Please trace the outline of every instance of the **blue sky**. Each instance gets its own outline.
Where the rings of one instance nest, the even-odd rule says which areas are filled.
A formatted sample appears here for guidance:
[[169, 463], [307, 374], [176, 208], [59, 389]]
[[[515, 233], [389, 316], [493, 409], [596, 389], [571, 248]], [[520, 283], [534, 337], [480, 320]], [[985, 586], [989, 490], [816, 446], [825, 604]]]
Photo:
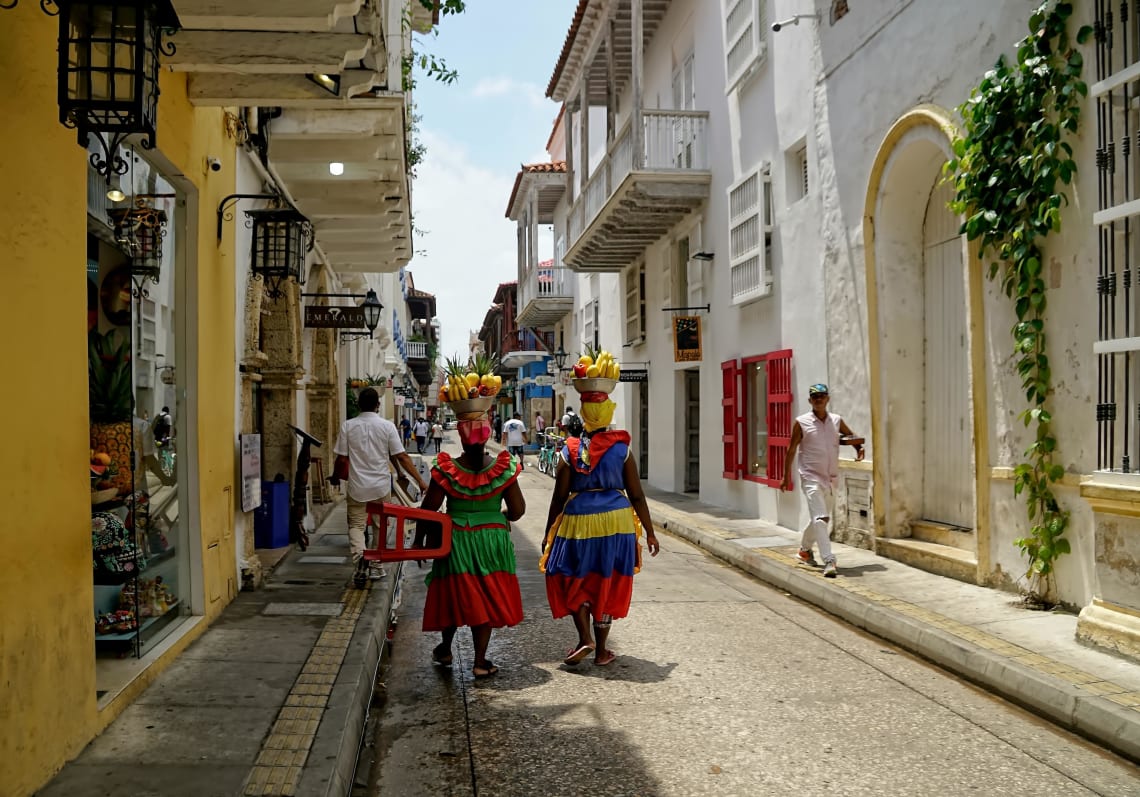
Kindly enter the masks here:
[[[523, 3], [500, 0], [469, 0], [466, 13], [441, 19], [438, 36], [419, 37], [419, 47], [445, 59], [449, 67], [459, 71], [459, 81], [445, 86], [420, 76], [414, 97], [421, 119], [420, 136], [428, 151], [412, 187], [412, 208], [417, 228], [427, 232], [415, 240], [416, 255], [410, 265], [417, 288], [436, 294], [442, 330], [441, 354], [466, 353], [469, 332], [478, 331], [498, 283], [517, 279], [515, 224], [504, 217], [506, 206], [520, 164], [549, 160], [544, 149], [559, 107], [544, 95], [572, 18], [576, 0], [533, 0]], [[551, 256], [550, 235], [544, 235], [539, 254], [544, 258]]]

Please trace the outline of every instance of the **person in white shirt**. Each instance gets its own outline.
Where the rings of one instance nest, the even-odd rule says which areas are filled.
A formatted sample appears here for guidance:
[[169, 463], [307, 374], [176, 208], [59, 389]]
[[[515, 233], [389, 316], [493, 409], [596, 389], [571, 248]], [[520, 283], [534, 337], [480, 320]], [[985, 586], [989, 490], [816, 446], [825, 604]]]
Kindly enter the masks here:
[[[379, 395], [374, 388], [364, 388], [358, 399], [360, 415], [342, 423], [333, 452], [339, 461], [346, 457], [348, 466], [347, 491], [348, 535], [353, 562], [359, 565], [365, 546], [364, 532], [367, 520], [366, 504], [371, 501], [388, 501], [391, 494], [392, 471], [390, 463], [394, 462], [416, 481], [421, 491], [426, 491], [427, 485], [404, 448], [395, 424], [377, 414]], [[382, 571], [374, 564], [372, 576], [382, 575]]]
[[427, 447], [427, 439], [430, 432], [430, 426], [423, 417], [419, 417], [414, 426], [413, 433], [416, 440], [418, 449], [417, 453], [423, 454]]
[[[816, 565], [812, 550], [813, 543], [818, 545], [824, 564], [823, 576], [833, 578], [837, 576], [837, 563], [831, 549], [829, 524], [834, 508], [834, 488], [838, 480], [838, 455], [842, 438], [855, 438], [854, 434], [841, 417], [827, 412], [829, 393], [827, 385], [818, 382], [809, 388], [809, 400], [813, 411], [797, 417], [793, 425], [781, 489], [790, 489], [792, 463], [799, 451], [798, 471], [802, 490], [808, 503], [809, 521], [803, 532], [798, 557], [804, 564]], [[861, 441], [852, 441], [856, 451], [856, 460], [860, 461], [865, 457]]]
[[437, 418], [431, 425], [431, 439], [435, 446], [436, 453], [440, 453], [443, 439], [443, 427]]
[[502, 443], [509, 449], [510, 453], [518, 457], [520, 462], [524, 462], [524, 445], [529, 441], [526, 427], [517, 411], [510, 420], [503, 424], [502, 431]]

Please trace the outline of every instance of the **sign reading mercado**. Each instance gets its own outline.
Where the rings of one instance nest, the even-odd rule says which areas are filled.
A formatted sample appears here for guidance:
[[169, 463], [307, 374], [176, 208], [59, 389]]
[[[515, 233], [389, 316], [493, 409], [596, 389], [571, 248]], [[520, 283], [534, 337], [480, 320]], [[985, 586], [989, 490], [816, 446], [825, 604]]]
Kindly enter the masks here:
[[304, 328], [367, 329], [364, 307], [311, 306], [304, 307]]

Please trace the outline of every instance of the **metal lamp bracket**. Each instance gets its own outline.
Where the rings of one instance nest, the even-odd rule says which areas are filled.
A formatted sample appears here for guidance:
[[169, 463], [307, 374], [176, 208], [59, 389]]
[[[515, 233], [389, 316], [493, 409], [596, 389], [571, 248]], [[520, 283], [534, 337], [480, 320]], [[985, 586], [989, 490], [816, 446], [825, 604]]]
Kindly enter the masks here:
[[280, 200], [280, 195], [271, 193], [255, 194], [235, 193], [227, 196], [222, 199], [218, 206], [217, 213], [217, 219], [216, 238], [219, 243], [222, 237], [224, 221], [229, 221], [233, 220], [233, 215], [232, 208], [239, 200], [246, 199]]

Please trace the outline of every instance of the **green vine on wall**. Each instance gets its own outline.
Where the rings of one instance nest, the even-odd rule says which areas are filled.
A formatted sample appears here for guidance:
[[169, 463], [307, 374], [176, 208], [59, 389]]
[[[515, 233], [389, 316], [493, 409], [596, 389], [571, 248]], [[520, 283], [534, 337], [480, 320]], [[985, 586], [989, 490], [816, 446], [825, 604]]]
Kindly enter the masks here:
[[[1041, 600], [1047, 596], [1056, 559], [1071, 551], [1065, 535], [1070, 514], [1061, 508], [1051, 487], [1064, 477], [1047, 403], [1053, 385], [1044, 329], [1048, 293], [1043, 273], [1043, 243], [1049, 234], [1061, 231], [1061, 208], [1069, 203], [1066, 189], [1078, 170], [1068, 138], [1077, 132], [1087, 86], [1081, 79], [1083, 57], [1073, 46], [1068, 32], [1073, 3], [1042, 4], [1029, 19], [1029, 35], [1018, 43], [1014, 62], [1001, 57], [958, 110], [964, 122], [964, 134], [953, 142], [954, 157], [944, 166], [958, 193], [950, 208], [965, 217], [962, 230], [970, 240], [980, 239], [980, 258], [989, 261], [988, 279], [999, 279], [1003, 291], [1012, 302], [1017, 320], [1011, 329], [1019, 374], [1028, 405], [1018, 416], [1027, 427], [1036, 424], [1035, 439], [1014, 471], [1014, 495], [1024, 495], [1031, 529], [1014, 542], [1027, 558], [1031, 597]], [[1086, 25], [1077, 32], [1076, 41], [1083, 44], [1093, 32]]]

